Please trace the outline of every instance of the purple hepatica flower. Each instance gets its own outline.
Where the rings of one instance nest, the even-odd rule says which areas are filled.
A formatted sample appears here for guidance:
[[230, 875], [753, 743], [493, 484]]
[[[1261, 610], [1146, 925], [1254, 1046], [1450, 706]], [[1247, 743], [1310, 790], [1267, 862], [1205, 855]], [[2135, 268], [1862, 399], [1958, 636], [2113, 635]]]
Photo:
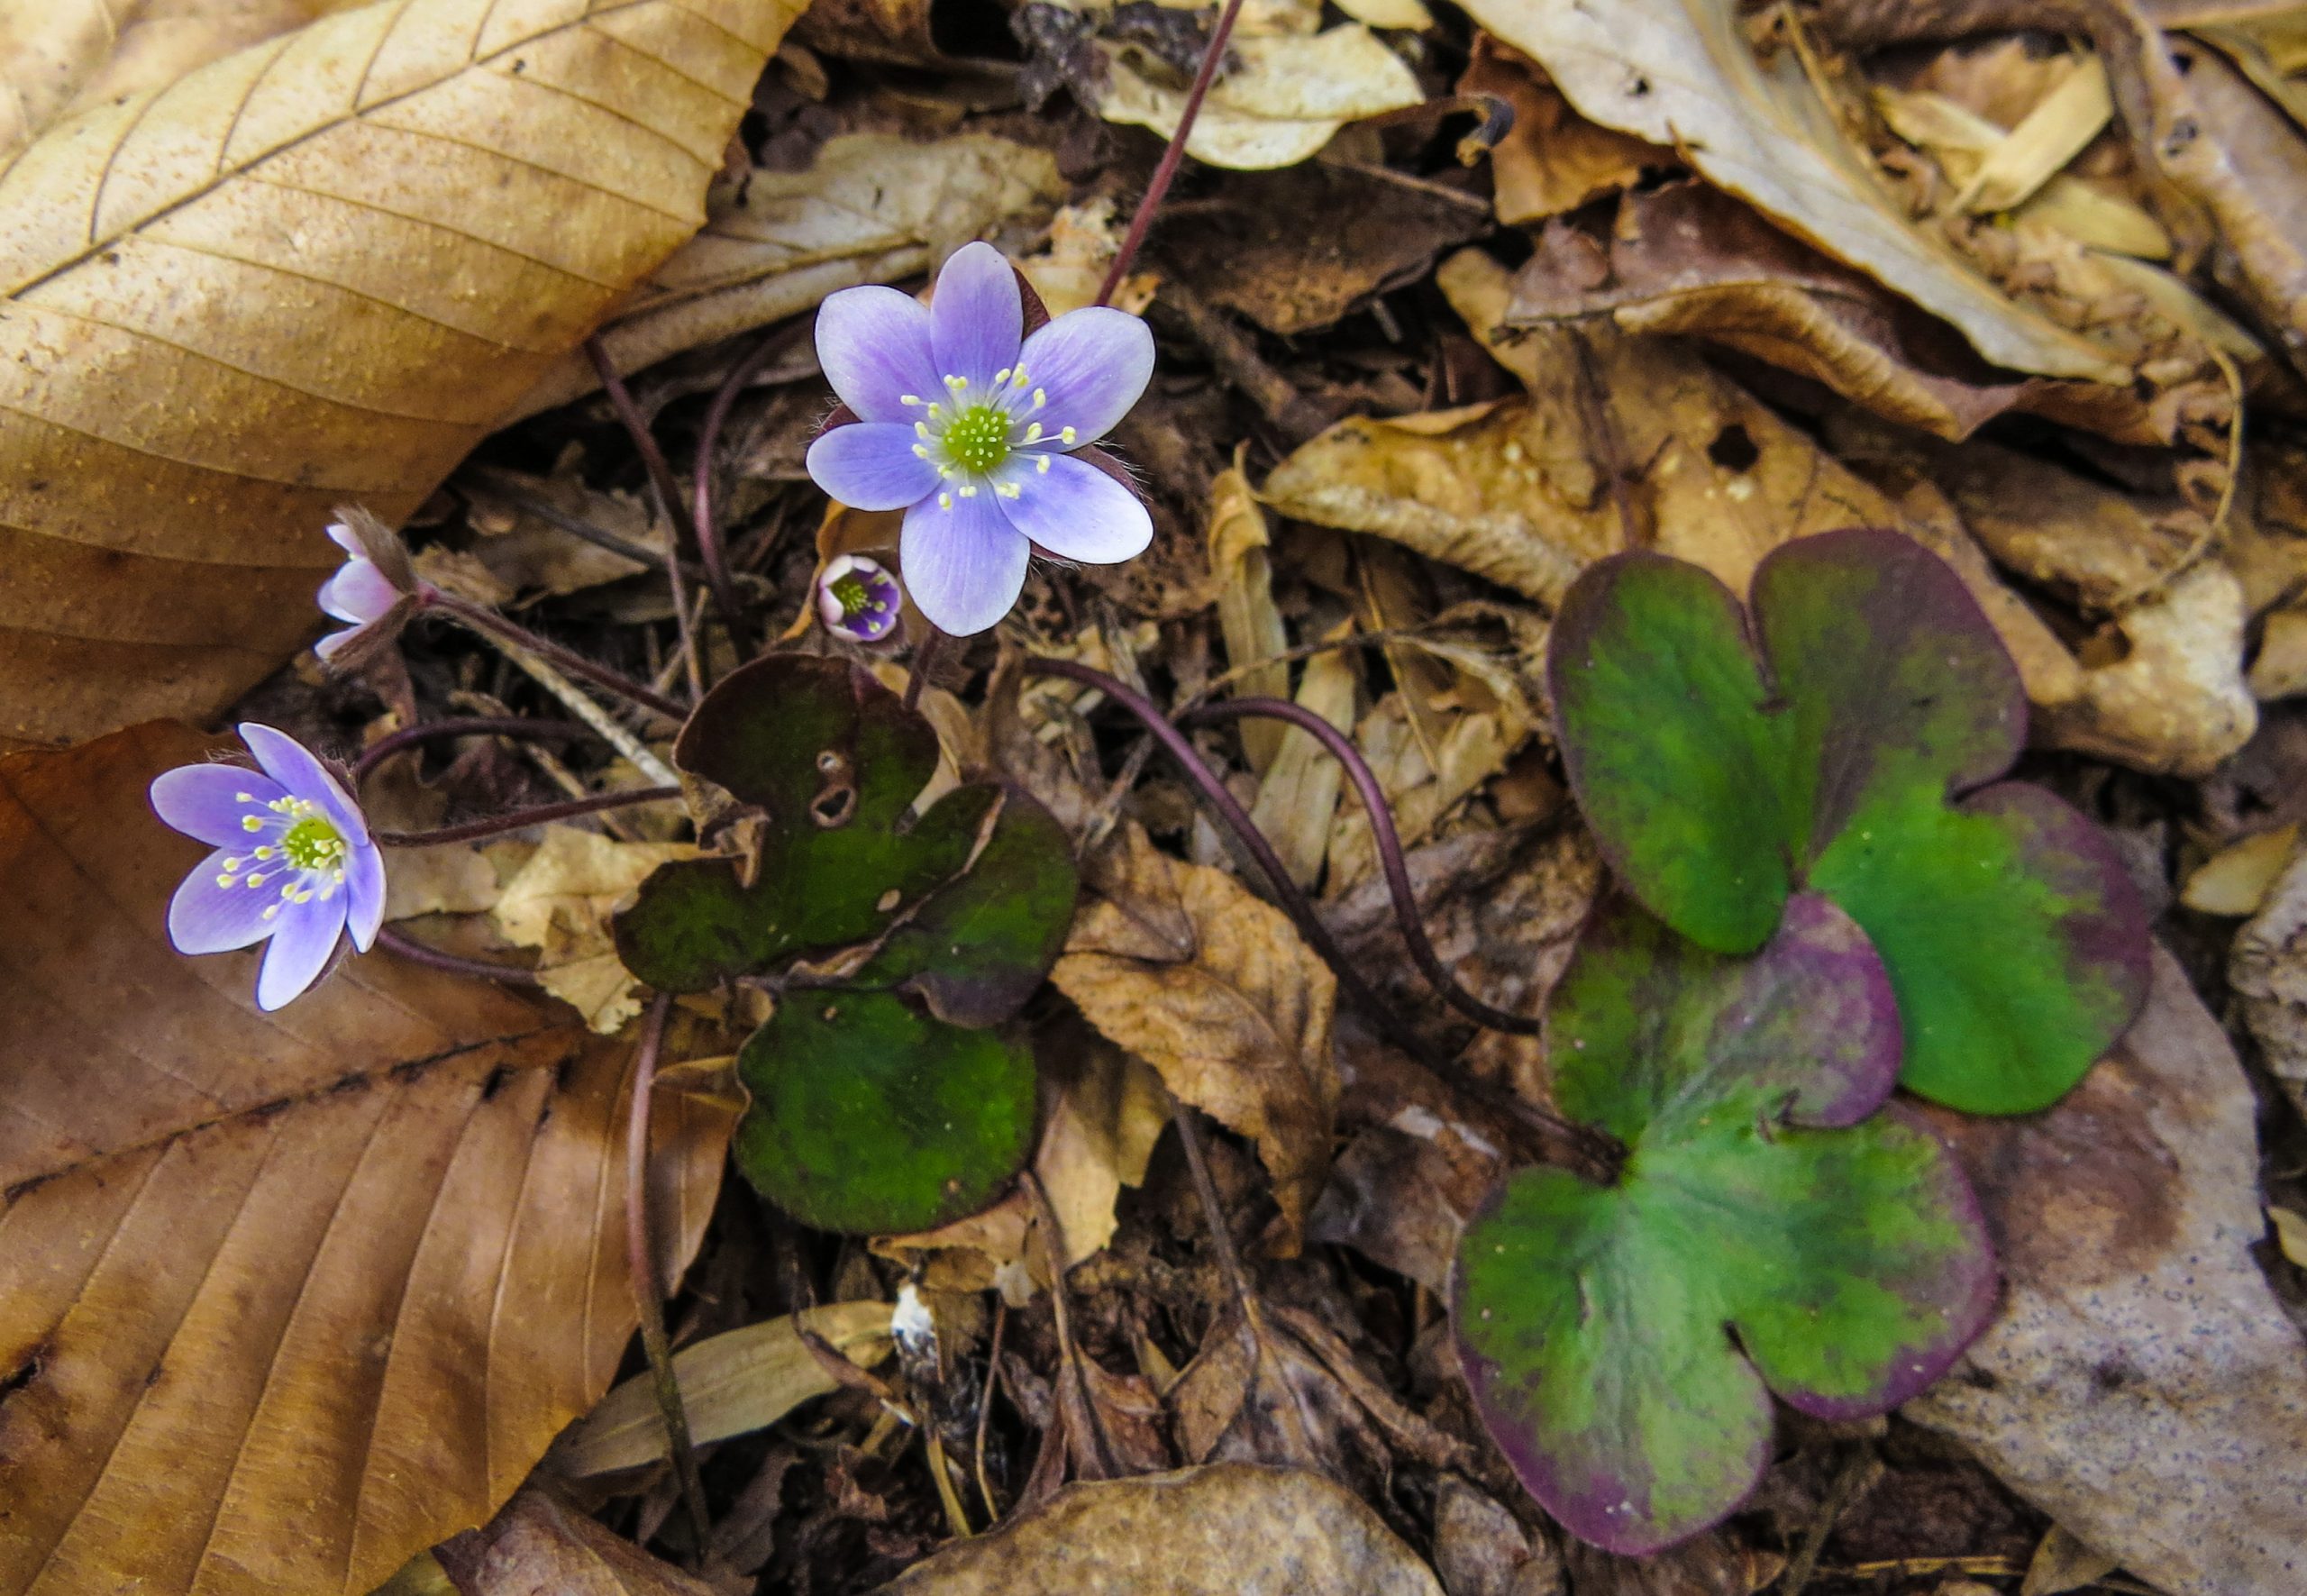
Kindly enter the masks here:
[[893, 633], [900, 617], [902, 593], [896, 579], [875, 561], [845, 553], [829, 562], [820, 579], [817, 596], [818, 616], [828, 632], [858, 643], [877, 643]]
[[[349, 629], [328, 634], [315, 646], [322, 661], [349, 667], [394, 637], [417, 606], [420, 588], [405, 546], [392, 531], [367, 511], [348, 506], [338, 510], [341, 520], [327, 526], [326, 534], [350, 556], [317, 594], [320, 607], [332, 617], [350, 624]], [[340, 661], [338, 655], [350, 647], [353, 652]]]
[[831, 427], [808, 450], [810, 475], [832, 497], [861, 510], [906, 509], [901, 542], [903, 570], [915, 603], [944, 632], [965, 636], [992, 627], [1016, 603], [1034, 547], [1063, 560], [1110, 564], [1142, 553], [1153, 535], [1149, 514], [1132, 490], [1099, 465], [1073, 454], [1115, 426], [1141, 396], [1154, 369], [1153, 338], [1141, 319], [1105, 306], [1073, 310], [1024, 337], [1023, 302], [1014, 268], [991, 246], [976, 242], [955, 252], [940, 273], [931, 307], [887, 287], [853, 287], [827, 297], [816, 321], [816, 349], [827, 379], [858, 421]]
[[150, 786], [150, 802], [166, 824], [216, 848], [184, 881], [170, 902], [168, 931], [177, 949], [189, 954], [232, 951], [270, 938], [258, 980], [257, 1003], [265, 1011], [278, 1009], [304, 991], [321, 974], [346, 928], [360, 952], [371, 947], [382, 920], [386, 883], [382, 858], [352, 798], [315, 756], [285, 734], [258, 723], [242, 723], [238, 733], [258, 759], [261, 772], [220, 763], [196, 764], [164, 772]]

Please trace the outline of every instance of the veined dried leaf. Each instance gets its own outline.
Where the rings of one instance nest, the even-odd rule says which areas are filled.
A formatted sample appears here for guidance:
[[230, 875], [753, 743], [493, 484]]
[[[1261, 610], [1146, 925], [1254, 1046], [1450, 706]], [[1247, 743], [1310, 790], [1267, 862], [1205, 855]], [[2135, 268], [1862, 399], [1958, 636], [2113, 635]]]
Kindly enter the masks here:
[[[631, 1053], [498, 988], [373, 954], [355, 960], [281, 1016], [260, 1015], [251, 1002], [252, 955], [178, 958], [164, 939], [165, 903], [203, 847], [159, 825], [145, 808], [150, 778], [213, 746], [182, 727], [130, 729], [74, 751], [0, 759], [0, 869], [22, 910], [0, 926], [0, 1021], [11, 1041], [0, 1061], [0, 1366], [10, 1373], [0, 1406], [0, 1591], [42, 1596], [137, 1589], [211, 1596], [306, 1591], [360, 1596], [442, 1537], [487, 1518], [519, 1484], [553, 1435], [607, 1388], [634, 1326], [621, 1223]], [[654, 1114], [653, 1202], [673, 1254], [687, 1258], [711, 1208], [734, 1114], [668, 1093]]]
[[[1285, 663], [1258, 664], [1276, 658], [1290, 648], [1287, 632], [1272, 597], [1269, 530], [1264, 514], [1238, 464], [1219, 473], [1211, 485], [1208, 542], [1211, 570], [1219, 585], [1218, 614], [1229, 669], [1247, 670], [1233, 689], [1236, 696], [1290, 697], [1290, 671]], [[1263, 775], [1281, 749], [1284, 727], [1270, 721], [1238, 722], [1243, 749], [1254, 772]]]
[[[684, 350], [757, 328], [810, 309], [830, 293], [861, 284], [891, 281], [920, 273], [962, 244], [992, 233], [1006, 221], [1054, 205], [1066, 192], [1049, 152], [997, 136], [968, 132], [923, 143], [884, 133], [844, 133], [827, 141], [807, 171], [754, 171], [738, 196], [726, 196], [698, 235], [657, 269], [603, 330], [603, 342], [619, 369], [634, 369]], [[538, 378], [511, 414], [524, 417], [590, 393], [599, 385], [589, 359], [574, 351]]]
[[2115, 382], [2129, 375], [2089, 342], [2008, 297], [1947, 245], [1914, 227], [1878, 182], [1864, 152], [1852, 150], [1791, 50], [1761, 61], [1749, 45], [1735, 6], [1683, 0], [1628, 0], [1604, 9], [1557, 5], [1549, 0], [1473, 0], [1468, 10], [1485, 28], [1539, 61], [1577, 110], [1597, 123], [1677, 150], [1710, 181], [1753, 202], [1814, 246], [1850, 263], [1956, 326], [1989, 361], [2020, 371]]
[[10, 378], [0, 442], [0, 557], [12, 577], [0, 598], [0, 741], [60, 741], [158, 713], [212, 711], [286, 659], [319, 628], [313, 591], [341, 555], [321, 533], [335, 505], [356, 498], [392, 521], [410, 511], [557, 356], [702, 222], [705, 188], [791, 9], [785, 0], [606, 0], [521, 7], [498, 0], [410, 0], [342, 14], [202, 68], [161, 92], [97, 109], [50, 130], [0, 173], [0, 353]]
[[497, 930], [511, 944], [543, 950], [537, 973], [546, 990], [575, 1007], [596, 1033], [614, 1034], [639, 1011], [638, 984], [617, 956], [606, 919], [661, 863], [700, 857], [700, 849], [688, 844], [624, 842], [568, 825], [548, 825], [538, 849], [505, 884], [490, 913]]
[[[837, 1382], [800, 1338], [805, 1327], [862, 1368], [872, 1368], [890, 1354], [891, 1304], [869, 1300], [831, 1304], [711, 1336], [678, 1352], [673, 1361], [693, 1440], [701, 1445], [765, 1427], [808, 1400], [835, 1390]], [[652, 1375], [643, 1374], [618, 1385], [555, 1444], [550, 1464], [567, 1477], [582, 1477], [645, 1465], [669, 1455], [669, 1443]]]
[[[1320, 875], [1344, 778], [1342, 767], [1308, 731], [1288, 726], [1272, 764], [1263, 776], [1251, 810], [1253, 822], [1272, 842], [1293, 881], [1310, 889]], [[1358, 680], [1350, 658], [1343, 649], [1333, 649], [1307, 659], [1295, 701], [1345, 734], [1353, 730]], [[1322, 641], [1341, 643], [1354, 633], [1349, 620]]]
[[1330, 1039], [1336, 979], [1280, 911], [1263, 902], [1222, 871], [1177, 861], [1159, 852], [1134, 823], [1084, 872], [1094, 897], [1078, 917], [1051, 978], [1103, 1034], [1156, 1069], [1173, 1094], [1254, 1140], [1272, 1179], [1283, 1224], [1282, 1245], [1292, 1250], [1326, 1168], [1339, 1081]]
[[[1348, 122], [1419, 104], [1424, 96], [1409, 67], [1363, 24], [1352, 22], [1311, 36], [1284, 33], [1235, 39], [1228, 50], [1241, 63], [1212, 85], [1187, 141], [1188, 154], [1208, 164], [1240, 169], [1260, 169], [1291, 165], [1313, 157]], [[1186, 101], [1183, 88], [1154, 81], [1135, 69], [1127, 49], [1099, 41], [1096, 46], [1107, 57], [1108, 78], [1097, 114], [1109, 121], [1147, 127], [1165, 139], [1174, 135]]]

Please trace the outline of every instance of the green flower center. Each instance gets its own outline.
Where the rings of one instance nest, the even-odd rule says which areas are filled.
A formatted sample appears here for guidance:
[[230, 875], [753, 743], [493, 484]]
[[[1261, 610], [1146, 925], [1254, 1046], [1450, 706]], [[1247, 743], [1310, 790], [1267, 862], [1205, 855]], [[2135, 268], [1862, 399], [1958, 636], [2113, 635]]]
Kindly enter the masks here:
[[318, 814], [308, 814], [298, 819], [283, 833], [278, 845], [279, 853], [292, 867], [306, 871], [329, 871], [342, 864], [349, 850], [342, 835], [330, 821]]
[[961, 410], [945, 427], [942, 439], [945, 452], [954, 463], [974, 473], [988, 473], [999, 465], [1010, 453], [1010, 416], [992, 405], [980, 404]]
[[853, 618], [872, 606], [868, 587], [861, 578], [853, 575], [841, 578], [831, 583], [828, 589], [840, 606], [844, 618]]

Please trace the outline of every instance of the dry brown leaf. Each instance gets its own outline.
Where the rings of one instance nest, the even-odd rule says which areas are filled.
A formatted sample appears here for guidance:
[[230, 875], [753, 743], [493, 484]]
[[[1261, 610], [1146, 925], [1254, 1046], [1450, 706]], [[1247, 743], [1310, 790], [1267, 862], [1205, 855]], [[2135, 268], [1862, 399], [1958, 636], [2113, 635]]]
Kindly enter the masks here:
[[585, 1514], [539, 1491], [527, 1489], [515, 1497], [492, 1522], [441, 1547], [436, 1555], [460, 1596], [719, 1596], [714, 1587], [657, 1559]]
[[[1290, 671], [1286, 663], [1270, 663], [1290, 648], [1288, 634], [1272, 594], [1269, 527], [1266, 517], [1238, 463], [1219, 473], [1211, 484], [1208, 541], [1210, 568], [1219, 586], [1217, 611], [1228, 669], [1245, 672], [1231, 689], [1234, 696], [1290, 697]], [[1253, 772], [1263, 776], [1281, 750], [1284, 727], [1275, 722], [1247, 720], [1237, 723], [1243, 751]]]
[[22, 0], [0, 10], [0, 156], [11, 152], [61, 117], [111, 99], [161, 87], [201, 65], [325, 15], [369, 4], [371, 0]]
[[592, 1031], [612, 1035], [640, 1011], [639, 984], [619, 960], [608, 926], [609, 917], [661, 863], [698, 857], [700, 850], [689, 844], [625, 842], [566, 825], [546, 825], [538, 849], [504, 884], [489, 913], [497, 931], [511, 945], [542, 950], [536, 971], [545, 990], [575, 1007]]
[[1133, 822], [1084, 873], [1093, 895], [1079, 915], [1051, 978], [1103, 1034], [1154, 1068], [1172, 1093], [1256, 1142], [1281, 1213], [1281, 1251], [1292, 1252], [1327, 1164], [1332, 1120], [1340, 1087], [1330, 1039], [1336, 978], [1281, 914], [1219, 870], [1182, 862], [1161, 853]]
[[[51, 1596], [137, 1588], [209, 1596], [369, 1591], [422, 1548], [487, 1518], [511, 1494], [557, 1431], [597, 1400], [614, 1374], [634, 1325], [621, 1223], [631, 1055], [525, 998], [376, 954], [357, 959], [278, 1016], [252, 1008], [252, 953], [182, 959], [164, 936], [165, 903], [203, 847], [159, 825], [145, 807], [150, 777], [213, 746], [184, 729], [154, 725], [67, 752], [0, 758], [0, 870], [22, 910], [0, 924], [0, 1076], [11, 1110], [0, 1138], [0, 1591]], [[688, 1257], [711, 1209], [734, 1115], [670, 1093], [657, 1104], [653, 1199], [671, 1254]]]
[[[868, 1300], [833, 1304], [741, 1327], [698, 1342], [677, 1352], [673, 1363], [693, 1442], [702, 1445], [768, 1427], [804, 1402], [837, 1389], [838, 1383], [800, 1336], [804, 1327], [862, 1368], [874, 1368], [890, 1354], [891, 1304]], [[642, 1374], [617, 1386], [555, 1443], [548, 1466], [573, 1479], [643, 1466], [668, 1456], [669, 1444], [652, 1375]]]
[[2075, 63], [1983, 157], [1977, 169], [1952, 204], [1956, 210], [1978, 213], [2011, 210], [2026, 201], [2085, 149], [2109, 125], [2114, 110], [2104, 68], [2094, 55], [2071, 59]]
[[2059, 1596], [2096, 1583], [2118, 1566], [2117, 1559], [2099, 1552], [2056, 1524], [2053, 1524], [2039, 1543], [2024, 1576], [2019, 1596]]
[[2260, 1047], [2268, 1071], [2297, 1109], [2307, 1114], [2307, 850], [2293, 855], [2266, 894], [2263, 907], [2239, 933], [2229, 953], [2229, 978], [2242, 1001], [2244, 1018]]
[[2020, 1119], [1969, 1118], [1934, 1110], [1933, 1121], [1962, 1156], [1994, 1234], [2006, 1282], [2002, 1312], [1954, 1372], [1902, 1411], [1960, 1438], [2011, 1488], [2157, 1589], [2195, 1596], [2279, 1590], [2294, 1583], [2307, 1506], [2295, 1483], [2307, 1474], [2307, 1349], [2250, 1251], [2262, 1237], [2254, 1091], [2228, 1040], [2171, 956], [2158, 950], [2149, 1005], [2114, 1053], [2054, 1108]]
[[[1513, 750], [1527, 734], [1527, 722], [1495, 711], [1447, 716], [1431, 759], [1408, 713], [1406, 697], [1391, 693], [1355, 728], [1355, 740], [1389, 799], [1399, 834], [1407, 847], [1431, 840], [1452, 810], [1503, 769]], [[1358, 804], [1337, 808], [1329, 842], [1330, 873], [1325, 891], [1334, 897], [1372, 877], [1379, 868], [1375, 840], [1366, 816]]]
[[104, 107], [49, 132], [0, 173], [0, 282], [12, 307], [0, 327], [7, 419], [1, 430], [0, 742], [59, 742], [160, 713], [209, 714], [291, 655], [320, 628], [314, 591], [341, 555], [321, 533], [335, 505], [355, 498], [393, 521], [410, 512], [557, 357], [702, 222], [704, 192], [790, 10], [785, 0], [640, 0], [524, 9], [497, 0], [416, 0], [348, 12], [200, 68], [163, 91]]
[[[1260, 37], [1236, 32], [1228, 49], [1235, 64], [1212, 85], [1188, 138], [1187, 152], [1207, 164], [1240, 169], [1263, 169], [1293, 165], [1317, 155], [1346, 123], [1418, 105], [1425, 97], [1409, 67], [1363, 23], [1350, 23], [1310, 35], [1282, 32]], [[1094, 108], [1105, 120], [1147, 127], [1165, 140], [1175, 134], [1186, 98], [1182, 79], [1157, 78], [1142, 70], [1131, 49], [1098, 40], [1093, 46], [1106, 58], [1107, 76]]]
[[953, 1544], [881, 1588], [875, 1596], [1442, 1596], [1429, 1569], [1359, 1498], [1326, 1477], [1301, 1471], [1221, 1464], [1132, 1479], [1072, 1485], [1043, 1507], [988, 1535]]
[[[584, 522], [661, 560], [670, 541], [669, 529], [636, 495], [594, 489], [574, 476], [533, 477], [504, 470], [461, 474], [453, 485], [468, 502], [466, 523], [476, 533], [464, 548], [507, 597], [525, 600], [568, 595], [649, 570], [651, 565], [569, 532], [562, 520]], [[437, 544], [419, 554], [420, 561], [436, 551]]]
[[[750, 331], [809, 310], [832, 291], [917, 275], [962, 245], [1055, 204], [1066, 191], [1049, 152], [996, 135], [968, 132], [923, 143], [884, 133], [843, 133], [827, 141], [808, 169], [799, 172], [753, 171], [738, 195], [721, 191], [702, 233], [653, 270], [602, 330], [602, 342], [621, 370], [645, 366], [679, 351]], [[524, 417], [595, 391], [599, 379], [581, 351], [569, 353], [536, 379], [511, 413]]]
[[1501, 1503], [1457, 1477], [1445, 1475], [1438, 1481], [1436, 1492], [1434, 1563], [1448, 1596], [1562, 1596], [1567, 1587], [1559, 1555], [1542, 1530], [1535, 1538]]
[[[1264, 772], [1250, 811], [1254, 825], [1271, 840], [1290, 877], [1301, 888], [1312, 888], [1321, 876], [1344, 780], [1343, 768], [1309, 732], [1289, 726], [1269, 769]], [[1354, 730], [1358, 685], [1353, 660], [1344, 647], [1312, 655], [1305, 661], [1295, 701], [1341, 733]], [[1321, 642], [1343, 643], [1354, 634], [1353, 622], [1347, 620]]]
[[[1044, 249], [1016, 260], [1017, 267], [1035, 287], [1052, 318], [1096, 304], [1103, 281], [1122, 242], [1123, 227], [1117, 221], [1113, 199], [1099, 196], [1082, 205], [1062, 206], [1052, 220]], [[1142, 314], [1154, 299], [1159, 279], [1154, 273], [1133, 272], [1126, 277], [1108, 303], [1133, 314]]]
[[2184, 906], [2202, 913], [2238, 917], [2253, 916], [2264, 905], [2277, 878], [2290, 862], [2301, 828], [2294, 823], [2249, 835], [2222, 849], [2187, 875], [2180, 898]]
[[1892, 202], [1864, 152], [1851, 148], [1792, 50], [1758, 59], [1734, 6], [1710, 0], [1624, 0], [1607, 8], [1556, 5], [1548, 0], [1473, 0], [1469, 12], [1487, 30], [1537, 60], [1580, 113], [1597, 123], [1676, 150], [1710, 181], [1752, 202], [1810, 243], [1853, 265], [1957, 327], [1983, 358], [2011, 370], [2118, 382], [2129, 375], [2084, 339], [2007, 296], [1945, 242], [1915, 228]]
[[1495, 213], [1500, 222], [1514, 224], [1543, 220], [1574, 210], [1600, 196], [1630, 188], [1649, 170], [1671, 169], [1681, 165], [1675, 151], [1593, 123], [1576, 114], [1529, 58], [1487, 33], [1478, 33], [1468, 66], [1456, 86], [1458, 93], [1502, 98], [1512, 108], [1513, 123], [1503, 139], [1490, 150]]
[[452, 843], [424, 847], [394, 850], [388, 879], [385, 920], [391, 922], [433, 914], [471, 914], [486, 912], [497, 903], [501, 889], [497, 871], [488, 853], [470, 844]]

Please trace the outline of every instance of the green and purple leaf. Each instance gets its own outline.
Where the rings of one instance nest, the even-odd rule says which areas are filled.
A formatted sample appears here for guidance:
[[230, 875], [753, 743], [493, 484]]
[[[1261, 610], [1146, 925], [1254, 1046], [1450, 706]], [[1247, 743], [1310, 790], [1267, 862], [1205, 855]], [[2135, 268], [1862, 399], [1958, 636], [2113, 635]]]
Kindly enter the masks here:
[[1997, 781], [2024, 746], [2026, 703], [2015, 669], [1988, 621], [1949, 567], [1910, 540], [1889, 531], [1853, 530], [1801, 539], [1773, 552], [1755, 572], [1752, 624], [1733, 594], [1700, 568], [1650, 553], [1620, 554], [1590, 568], [1564, 600], [1547, 663], [1566, 771], [1604, 853], [1637, 898], [1685, 936], [1721, 953], [1762, 946], [1791, 894], [1808, 889], [1835, 899], [1862, 926], [1888, 969], [1906, 1028], [1904, 1085], [1971, 1113], [2023, 1113], [2056, 1101], [2121, 1034], [2144, 1000], [2148, 968], [2145, 908], [2108, 841], [2088, 819], [2039, 789]]
[[889, 991], [792, 991], [739, 1053], [739, 1075], [752, 1097], [732, 1146], [738, 1167], [763, 1195], [809, 1227], [854, 1234], [914, 1232], [947, 1224], [987, 1207], [1029, 1155], [1036, 1121], [1036, 1073], [1031, 1055], [996, 1031], [964, 1029], [920, 1013]]
[[1529, 1491], [1575, 1535], [1617, 1552], [1652, 1552], [1698, 1533], [1737, 1509], [1769, 1460], [1772, 1392], [1805, 1412], [1844, 1418], [1886, 1411], [1938, 1379], [1985, 1323], [1994, 1298], [1994, 1261], [1980, 1212], [1953, 1157], [1920, 1123], [1881, 1108], [1898, 1072], [1901, 1026], [1887, 978], [1855, 924], [1825, 898], [1796, 893], [1768, 945], [1747, 960], [1707, 952], [1621, 898], [1600, 910], [1549, 1003], [1546, 1044], [1563, 1109], [1605, 1124], [1629, 1149], [1619, 1181], [1605, 1188], [1544, 1166], [1518, 1172], [1461, 1241], [1453, 1314], [1462, 1360], [1483, 1419]]

